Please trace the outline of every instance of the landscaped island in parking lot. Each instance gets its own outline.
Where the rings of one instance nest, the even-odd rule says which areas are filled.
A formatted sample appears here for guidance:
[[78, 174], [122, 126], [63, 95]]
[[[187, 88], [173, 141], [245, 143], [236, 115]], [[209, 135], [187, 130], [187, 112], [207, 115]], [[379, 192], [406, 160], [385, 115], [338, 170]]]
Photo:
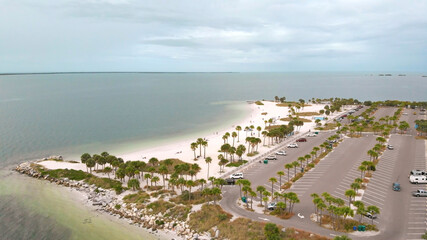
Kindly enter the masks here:
[[[312, 99], [308, 101], [284, 102], [262, 101], [251, 104], [252, 112], [250, 117], [228, 129], [220, 130], [208, 136], [117, 156], [105, 152], [98, 154], [83, 153], [80, 159], [64, 160], [58, 158], [22, 163], [15, 170], [25, 174], [76, 189], [78, 193], [85, 195], [98, 210], [128, 220], [131, 224], [162, 233], [163, 238], [209, 239], [214, 237], [232, 239], [263, 239], [271, 233], [285, 239], [327, 239], [328, 234], [353, 233], [352, 238], [362, 235], [357, 229], [372, 230], [369, 234], [380, 236], [387, 227], [382, 220], [382, 212], [391, 207], [374, 197], [364, 201], [371, 196], [369, 190], [377, 188], [376, 175], [382, 173], [383, 158], [388, 158], [386, 145], [395, 141], [392, 137], [413, 139], [426, 136], [425, 115], [420, 115], [427, 103], [391, 101], [377, 102], [362, 102], [352, 99]], [[396, 153], [401, 151], [401, 147], [393, 143]], [[394, 161], [398, 164], [400, 158], [396, 155]], [[226, 181], [233, 174], [234, 181]], [[235, 187], [226, 185], [235, 182]], [[381, 189], [382, 194], [390, 194]], [[406, 186], [402, 184], [403, 194]], [[352, 147], [351, 151], [343, 150]]]

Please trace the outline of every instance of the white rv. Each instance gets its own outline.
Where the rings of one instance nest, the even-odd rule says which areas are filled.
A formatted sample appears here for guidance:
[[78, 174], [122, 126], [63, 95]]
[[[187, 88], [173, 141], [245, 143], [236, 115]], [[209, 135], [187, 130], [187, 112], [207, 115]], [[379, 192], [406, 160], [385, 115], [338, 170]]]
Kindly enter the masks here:
[[423, 175], [411, 175], [409, 179], [410, 182], [414, 184], [425, 183], [427, 183], [427, 176]]

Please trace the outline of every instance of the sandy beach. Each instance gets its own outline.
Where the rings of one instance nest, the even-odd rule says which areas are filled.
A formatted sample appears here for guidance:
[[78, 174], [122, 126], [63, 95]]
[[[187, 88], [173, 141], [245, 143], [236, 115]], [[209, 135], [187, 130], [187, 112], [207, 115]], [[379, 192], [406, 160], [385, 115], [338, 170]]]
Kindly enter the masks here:
[[[209, 170], [209, 176], [213, 176], [217, 177], [221, 175], [217, 156], [220, 154], [219, 149], [224, 144], [223, 135], [227, 132], [232, 133], [236, 127], [241, 125], [242, 129], [239, 133], [240, 142], [236, 137], [234, 144], [236, 147], [240, 144], [245, 144], [245, 138], [249, 136], [258, 137], [265, 141], [261, 133], [255, 129], [259, 126], [263, 129], [270, 124], [265, 122], [265, 120], [273, 119], [277, 120], [271, 125], [280, 125], [289, 123], [278, 119], [289, 116], [289, 108], [285, 107], [277, 106], [275, 102], [269, 101], [263, 101], [263, 105], [258, 105], [251, 103], [249, 107], [251, 108], [250, 115], [241, 121], [225, 129], [220, 129], [207, 136], [198, 136], [208, 141], [208, 147], [206, 147], [206, 157], [211, 157], [213, 161], [210, 165]], [[171, 158], [177, 158], [185, 162], [191, 163], [196, 163], [202, 168], [198, 174], [198, 178], [206, 178], [208, 169], [203, 157], [204, 153], [204, 149], [201, 150], [201, 156], [194, 160], [194, 152], [190, 149], [190, 144], [198, 139], [186, 139], [177, 142], [146, 149], [141, 149], [117, 156], [122, 158], [126, 161], [138, 160], [147, 162], [150, 158], [154, 157], [160, 160]], [[50, 169], [73, 169], [86, 171], [86, 166], [83, 164], [53, 161], [44, 161], [39, 163]], [[298, 131], [303, 133], [314, 130], [315, 126], [314, 117], [327, 117], [320, 114], [316, 116], [300, 117], [311, 120], [311, 122], [306, 122]], [[259, 154], [252, 157], [242, 156], [246, 160], [251, 160], [264, 153], [272, 149], [273, 145], [268, 145], [268, 139], [266, 145], [260, 144], [258, 148]], [[313, 104], [303, 108], [298, 112], [318, 112], [327, 104]], [[343, 112], [335, 112], [328, 116], [330, 120]], [[253, 125], [256, 128], [252, 131], [244, 131], [245, 127]], [[228, 137], [228, 143], [233, 145], [233, 137]], [[228, 172], [234, 169], [226, 167], [224, 171]], [[200, 147], [196, 151], [196, 155], [200, 156]], [[326, 120], [322, 120], [321, 123], [324, 124]], [[78, 161], [80, 159], [68, 159]]]
[[[223, 135], [227, 132], [231, 133], [236, 130], [236, 126], [241, 126], [242, 130], [239, 133], [240, 142], [235, 137], [234, 146], [241, 144], [248, 145], [244, 143], [247, 136], [258, 137], [263, 141], [263, 143], [259, 144], [258, 150], [259, 154], [249, 157], [244, 153], [243, 159], [248, 160], [252, 160], [274, 148], [274, 145], [269, 145], [268, 139], [264, 145], [264, 139], [261, 133], [266, 126], [287, 124], [289, 122], [281, 121], [280, 118], [288, 117], [290, 112], [288, 107], [277, 106], [277, 103], [269, 101], [263, 101], [263, 105], [259, 105], [252, 103], [248, 105], [251, 109], [250, 114], [243, 120], [227, 128], [220, 129], [207, 136], [198, 136], [208, 141], [208, 146], [206, 149], [206, 157], [211, 157], [213, 161], [210, 165], [209, 170], [209, 176], [213, 176], [217, 177], [229, 174], [236, 167], [225, 167], [225, 173], [220, 173], [219, 161], [217, 157], [221, 152], [217, 152], [224, 143]], [[147, 149], [142, 149], [117, 156], [122, 158], [126, 161], [138, 160], [147, 162], [150, 158], [154, 157], [160, 160], [171, 158], [177, 158], [188, 163], [196, 163], [201, 167], [201, 171], [198, 173], [197, 178], [206, 178], [208, 169], [207, 165], [203, 157], [204, 153], [204, 149], [196, 149], [196, 155], [201, 155], [194, 161], [194, 151], [190, 148], [190, 144], [198, 139], [186, 139], [172, 144], [168, 144]], [[87, 169], [85, 165], [81, 163], [62, 161], [44, 160], [46, 161], [38, 161], [39, 164], [49, 169], [72, 169], [86, 171]], [[315, 117], [326, 117], [319, 114], [314, 116], [300, 117], [311, 121], [305, 122], [303, 126], [294, 130], [302, 134], [314, 130], [316, 124], [314, 120]], [[162, 230], [157, 232], [156, 236], [162, 239], [172, 239], [170, 238], [180, 239], [176, 233], [168, 230]], [[319, 110], [324, 109], [325, 104], [313, 104], [298, 111], [299, 113], [306, 112], [314, 112], [319, 113]], [[133, 193], [129, 190], [117, 196], [119, 202], [126, 194]], [[343, 112], [335, 112], [327, 117], [332, 119]], [[247, 127], [253, 125], [255, 129], [252, 131], [243, 131]], [[100, 177], [108, 177], [104, 173], [92, 173]], [[233, 138], [229, 137], [228, 143], [233, 146]], [[263, 129], [260, 131], [256, 130], [259, 125]], [[266, 123], [269, 119], [273, 119], [272, 123]], [[321, 120], [322, 126], [327, 120]], [[144, 181], [141, 181], [141, 186], [145, 186]], [[77, 161], [80, 159], [64, 159]], [[112, 217], [108, 214], [104, 214], [110, 218]], [[80, 201], [83, 196], [79, 196]]]

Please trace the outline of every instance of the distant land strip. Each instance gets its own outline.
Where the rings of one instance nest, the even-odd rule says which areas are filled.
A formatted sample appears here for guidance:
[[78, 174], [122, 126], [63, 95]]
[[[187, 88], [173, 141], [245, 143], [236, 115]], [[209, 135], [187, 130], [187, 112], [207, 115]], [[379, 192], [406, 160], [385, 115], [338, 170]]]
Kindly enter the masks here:
[[204, 73], [240, 73], [238, 72], [127, 72], [114, 71], [110, 72], [44, 72], [16, 73], [0, 73], [0, 75], [36, 75], [41, 74], [39, 75], [56, 74], [94, 74], [107, 73], [109, 74], [114, 73], [112, 74], [119, 73], [128, 73], [147, 74], [185, 74]]

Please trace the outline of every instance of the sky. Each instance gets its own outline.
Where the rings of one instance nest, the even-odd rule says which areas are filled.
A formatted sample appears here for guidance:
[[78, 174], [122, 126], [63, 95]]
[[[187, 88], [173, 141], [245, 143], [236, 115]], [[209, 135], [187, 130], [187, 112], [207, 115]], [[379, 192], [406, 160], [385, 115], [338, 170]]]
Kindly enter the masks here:
[[427, 1], [417, 0], [306, 0], [261, 0], [246, 1], [242, 0], [191, 0], [156, 0], [150, 1], [138, 0], [0, 0], [0, 73], [26, 72], [133, 71], [166, 72], [268, 72], [329, 71], [394, 71], [427, 72]]

